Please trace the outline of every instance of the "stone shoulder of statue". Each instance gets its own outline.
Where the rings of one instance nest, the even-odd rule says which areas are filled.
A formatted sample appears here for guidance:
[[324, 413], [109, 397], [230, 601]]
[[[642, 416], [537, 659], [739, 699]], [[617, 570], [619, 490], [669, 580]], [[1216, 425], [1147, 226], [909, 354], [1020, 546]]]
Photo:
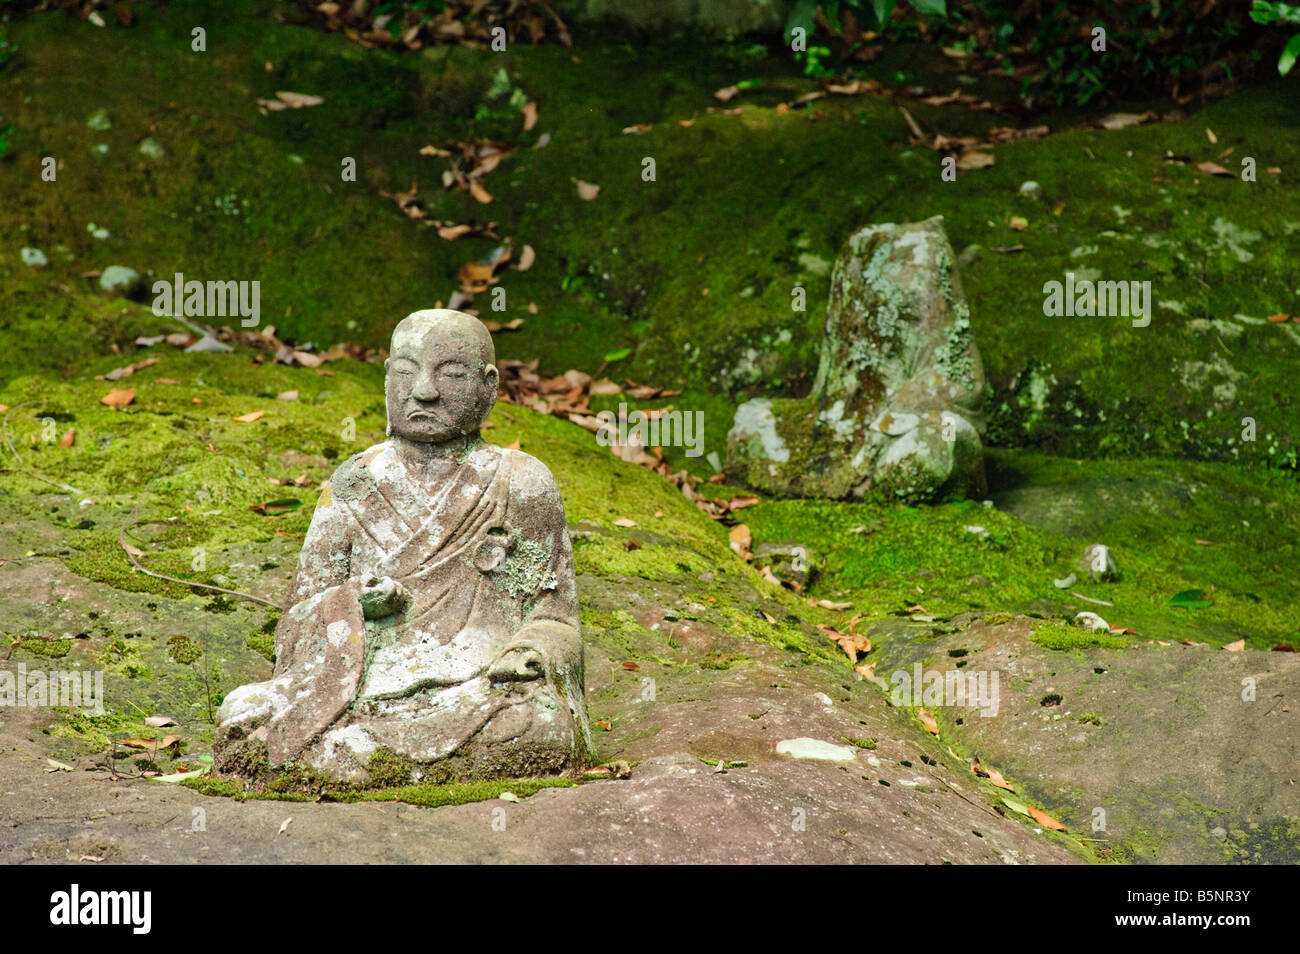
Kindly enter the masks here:
[[529, 454], [484, 443], [478, 431], [496, 399], [497, 374], [491, 338], [480, 321], [458, 312], [442, 310], [413, 313], [395, 328], [385, 381], [390, 439], [341, 463], [321, 493], [304, 545], [288, 602], [276, 631], [276, 661], [272, 679], [231, 692], [219, 713], [217, 768], [244, 776], [260, 755], [269, 766], [301, 766], [329, 779], [366, 784], [374, 758], [396, 756], [418, 778], [484, 777], [558, 772], [579, 767], [590, 755], [591, 743], [583, 693], [583, 659], [571, 549], [559, 487], [547, 467]]

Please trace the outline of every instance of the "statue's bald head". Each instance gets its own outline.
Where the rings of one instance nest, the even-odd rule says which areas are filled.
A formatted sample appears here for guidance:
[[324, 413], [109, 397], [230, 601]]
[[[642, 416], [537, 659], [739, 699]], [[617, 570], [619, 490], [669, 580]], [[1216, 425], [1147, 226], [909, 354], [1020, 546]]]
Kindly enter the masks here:
[[398, 323], [393, 332], [389, 359], [386, 363], [386, 396], [390, 434], [417, 442], [437, 444], [476, 432], [495, 402], [498, 382], [494, 345], [485, 325], [472, 315], [446, 308], [416, 311]]
[[444, 350], [455, 342], [475, 345], [485, 367], [495, 366], [495, 352], [494, 343], [485, 325], [474, 316], [451, 309], [426, 309], [411, 313], [396, 325], [392, 336], [391, 351], [398, 351], [399, 343], [407, 345], [423, 353], [432, 350]]

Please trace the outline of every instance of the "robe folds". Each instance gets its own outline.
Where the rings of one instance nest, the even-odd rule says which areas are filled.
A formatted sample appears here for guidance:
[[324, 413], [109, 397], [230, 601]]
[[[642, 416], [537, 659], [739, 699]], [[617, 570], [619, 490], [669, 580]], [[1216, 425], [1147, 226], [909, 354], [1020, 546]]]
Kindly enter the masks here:
[[[264, 725], [268, 756], [277, 765], [298, 761], [343, 781], [362, 777], [369, 756], [382, 747], [418, 765], [459, 756], [471, 775], [476, 767], [554, 770], [580, 765], [592, 749], [583, 691], [583, 659], [571, 548], [559, 490], [547, 467], [529, 455], [474, 439], [459, 454], [417, 459], [402, 455], [392, 440], [371, 448], [341, 465], [323, 490], [304, 544], [289, 602], [276, 630], [276, 664], [271, 681], [235, 690], [221, 709], [221, 729], [238, 724], [247, 732]], [[363, 619], [361, 588], [386, 577], [402, 585], [407, 601], [396, 613], [374, 620]], [[519, 648], [535, 650], [545, 663], [540, 678], [526, 681], [493, 680], [488, 669], [505, 651]]]

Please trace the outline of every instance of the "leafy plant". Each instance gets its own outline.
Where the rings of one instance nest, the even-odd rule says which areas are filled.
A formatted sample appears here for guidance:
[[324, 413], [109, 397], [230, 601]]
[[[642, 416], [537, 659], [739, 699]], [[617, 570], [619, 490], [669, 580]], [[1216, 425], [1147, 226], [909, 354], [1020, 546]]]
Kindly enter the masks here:
[[[1249, 16], [1256, 22], [1265, 25], [1277, 22], [1300, 25], [1300, 7], [1280, 2], [1266, 2], [1266, 0], [1256, 0]], [[1293, 67], [1300, 54], [1300, 33], [1296, 33], [1290, 39], [1282, 51], [1278, 63], [1279, 74], [1287, 75]]]
[[[898, 5], [897, 0], [797, 0], [791, 6], [787, 19], [785, 34], [787, 42], [791, 42], [795, 29], [802, 29], [805, 38], [813, 34], [819, 9], [826, 23], [834, 33], [841, 34], [844, 30], [843, 20], [845, 14], [851, 14], [859, 24], [879, 30], [888, 22]], [[947, 16], [946, 0], [907, 0], [907, 4], [921, 14], [929, 16]], [[807, 49], [808, 56], [805, 60], [805, 73], [809, 73], [808, 64], [818, 62], [811, 56], [815, 49], [825, 50], [822, 57], [830, 52], [823, 47]]]

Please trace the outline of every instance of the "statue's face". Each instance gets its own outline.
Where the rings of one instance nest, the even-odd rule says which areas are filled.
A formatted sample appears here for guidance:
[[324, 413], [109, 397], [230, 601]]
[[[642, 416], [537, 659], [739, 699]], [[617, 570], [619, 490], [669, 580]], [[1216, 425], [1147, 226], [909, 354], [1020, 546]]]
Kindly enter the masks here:
[[386, 368], [385, 391], [391, 434], [416, 442], [437, 444], [472, 433], [478, 429], [493, 406], [497, 391], [498, 372], [494, 365], [484, 363], [481, 341], [472, 334], [459, 333], [455, 323], [417, 323], [412, 327], [402, 328], [395, 334]]

